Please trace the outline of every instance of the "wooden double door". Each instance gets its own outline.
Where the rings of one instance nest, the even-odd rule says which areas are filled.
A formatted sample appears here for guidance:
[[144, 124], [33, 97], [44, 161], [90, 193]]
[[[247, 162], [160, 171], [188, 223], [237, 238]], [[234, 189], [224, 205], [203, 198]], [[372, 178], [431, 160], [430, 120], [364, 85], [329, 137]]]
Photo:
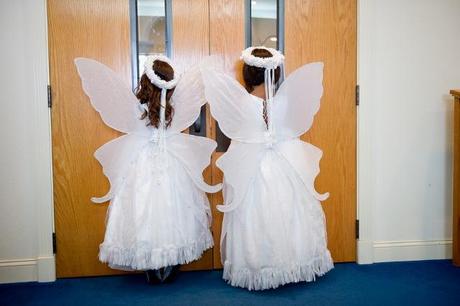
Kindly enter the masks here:
[[[93, 155], [95, 149], [120, 134], [106, 126], [91, 106], [83, 92], [73, 62], [75, 57], [93, 58], [109, 66], [129, 83], [131, 79], [131, 62], [129, 0], [48, 0], [48, 15], [50, 78], [53, 98], [52, 115], [52, 136], [57, 275], [63, 277], [116, 274], [121, 272], [109, 268], [98, 261], [97, 254], [104, 235], [107, 204], [92, 204], [89, 199], [106, 191], [109, 185]], [[356, 261], [355, 223], [356, 215], [356, 114], [355, 97], [356, 75], [356, 0], [285, 0], [285, 49], [287, 73], [307, 62], [320, 61], [325, 62], [324, 81], [324, 93], [320, 110], [310, 131], [301, 137], [324, 150], [320, 174], [316, 182], [319, 192], [330, 192], [331, 196], [323, 205], [327, 220], [328, 244], [335, 262]], [[223, 55], [237, 80], [241, 78], [239, 55], [245, 44], [245, 0], [172, 0], [172, 58], [180, 68], [188, 67], [209, 54]], [[212, 269], [221, 267], [219, 244], [222, 216], [214, 207], [222, 202], [222, 194], [210, 195], [213, 212], [213, 231], [215, 247], [205, 253], [202, 259], [183, 267], [187, 269]], [[223, 153], [213, 153], [211, 166], [204, 172], [206, 180], [214, 184], [222, 181], [222, 174], [215, 166], [215, 160]], [[207, 113], [207, 137], [216, 138], [216, 123]]]

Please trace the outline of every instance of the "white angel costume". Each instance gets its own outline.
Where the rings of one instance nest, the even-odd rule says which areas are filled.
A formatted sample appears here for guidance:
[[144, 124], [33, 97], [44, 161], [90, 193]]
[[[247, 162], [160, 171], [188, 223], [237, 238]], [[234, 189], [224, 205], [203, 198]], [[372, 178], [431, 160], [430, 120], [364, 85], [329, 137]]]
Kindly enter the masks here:
[[322, 84], [323, 63], [308, 64], [291, 73], [274, 96], [274, 69], [282, 64], [284, 56], [274, 49], [267, 48], [275, 57], [262, 59], [251, 55], [252, 47], [243, 51], [242, 59], [251, 66], [264, 67], [267, 104], [267, 123], [263, 116], [263, 100], [250, 94], [234, 79], [213, 69], [203, 68], [202, 73], [205, 86], [205, 95], [211, 107], [211, 114], [218, 122], [221, 129], [232, 141], [228, 151], [219, 158], [216, 164], [224, 172], [224, 205], [218, 206], [219, 211], [225, 212], [221, 238], [221, 255], [224, 268], [223, 278], [231, 285], [256, 290], [274, 288], [287, 283], [314, 280], [334, 267], [327, 245], [325, 218], [320, 202], [329, 197], [328, 193], [320, 194], [315, 190], [314, 182], [319, 170], [319, 162], [322, 156], [322, 150], [298, 138], [311, 127], [314, 114], [318, 111], [323, 89]]
[[[210, 162], [210, 156], [216, 146], [215, 140], [180, 133], [187, 128], [197, 119], [201, 106], [205, 103], [203, 86], [198, 67], [185, 72], [180, 79], [176, 78], [168, 82], [160, 79], [152, 69], [153, 61], [157, 59], [171, 64], [168, 58], [159, 55], [147, 58], [145, 72], [154, 85], [162, 89], [160, 119], [159, 129], [147, 125], [147, 119], [140, 120], [144, 109], [126, 84], [118, 78], [112, 70], [97, 61], [79, 57], [75, 61], [82, 82], [84, 91], [89, 96], [92, 105], [100, 114], [103, 120], [108, 126], [126, 134], [107, 143], [98, 149], [95, 154], [110, 182], [110, 190], [105, 196], [91, 199], [96, 203], [110, 202], [106, 223], [105, 241], [100, 245], [99, 259], [113, 268], [125, 270], [146, 270], [186, 263], [198, 259], [205, 250], [213, 246], [213, 238], [209, 229], [211, 216], [206, 192], [217, 192], [221, 186], [210, 186], [203, 181], [202, 172]], [[176, 88], [170, 100], [174, 113], [170, 126], [165, 128], [166, 89]]]

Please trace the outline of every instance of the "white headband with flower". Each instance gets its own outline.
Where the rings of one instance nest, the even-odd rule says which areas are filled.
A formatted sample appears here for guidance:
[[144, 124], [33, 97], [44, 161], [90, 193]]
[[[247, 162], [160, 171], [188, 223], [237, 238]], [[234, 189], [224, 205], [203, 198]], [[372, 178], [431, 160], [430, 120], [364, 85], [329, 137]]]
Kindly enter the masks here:
[[[257, 67], [262, 68], [271, 69], [275, 69], [284, 63], [284, 55], [276, 49], [270, 48], [263, 46], [255, 46], [253, 47], [249, 47], [242, 51], [240, 59], [241, 59], [248, 65]], [[262, 49], [266, 50], [272, 54], [272, 57], [268, 57], [264, 58], [255, 56], [251, 54], [254, 49]]]
[[[179, 79], [176, 75], [176, 70], [175, 70], [171, 61], [169, 58], [161, 54], [153, 54], [155, 55], [150, 55], [146, 57], [144, 64], [144, 72], [153, 84], [162, 89], [170, 89], [174, 88], [177, 84]], [[162, 79], [157, 75], [153, 69], [153, 65], [156, 60], [159, 60], [165, 62], [170, 65], [173, 69], [175, 73], [174, 72], [174, 77], [172, 80], [168, 81]]]

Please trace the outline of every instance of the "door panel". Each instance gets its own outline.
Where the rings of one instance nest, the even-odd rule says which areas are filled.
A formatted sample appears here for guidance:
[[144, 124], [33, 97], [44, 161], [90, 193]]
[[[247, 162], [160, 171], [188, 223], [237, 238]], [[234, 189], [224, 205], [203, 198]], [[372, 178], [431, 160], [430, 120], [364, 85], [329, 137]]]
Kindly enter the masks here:
[[53, 172], [54, 181], [55, 227], [57, 242], [56, 264], [58, 277], [114, 274], [119, 272], [108, 268], [97, 260], [99, 245], [103, 239], [107, 204], [91, 204], [90, 197], [96, 195], [101, 195], [108, 190], [109, 185], [99, 164], [93, 156], [94, 151], [104, 143], [120, 135], [103, 124], [98, 114], [91, 106], [82, 90], [80, 81], [73, 62], [75, 57], [89, 57], [100, 61], [115, 70], [126, 82], [130, 82], [130, 50], [128, 2], [124, 0], [112, 0], [108, 6], [106, 1], [83, 0], [79, 1], [65, 0], [48, 0], [48, 9], [50, 76], [53, 97], [52, 118]]
[[[312, 143], [323, 149], [324, 154], [321, 164], [321, 172], [316, 183], [319, 191], [329, 191], [331, 196], [323, 205], [327, 218], [328, 244], [335, 262], [356, 261], [355, 219], [356, 215], [356, 108], [354, 101], [356, 78], [356, 0], [336, 1], [298, 0], [285, 2], [285, 48], [287, 73], [306, 63], [321, 60], [325, 62], [325, 70], [324, 83], [325, 91], [320, 112], [316, 117], [312, 129], [301, 138]], [[244, 1], [212, 1], [210, 8], [210, 53], [223, 55], [230, 72], [242, 83], [241, 67], [242, 63], [238, 59], [241, 51], [244, 47]], [[222, 216], [214, 207], [214, 235], [215, 240], [214, 267], [221, 268], [219, 246]], [[222, 153], [218, 152], [213, 154], [212, 179], [214, 184], [222, 181], [222, 173], [214, 164]], [[212, 196], [214, 206], [222, 202], [222, 194], [218, 193]], [[215, 139], [215, 121], [212, 119], [211, 130], [208, 134]]]
[[[57, 239], [57, 276], [62, 277], [119, 274], [119, 270], [112, 270], [98, 261], [98, 251], [104, 235], [107, 203], [97, 205], [90, 202], [90, 197], [107, 191], [109, 186], [100, 166], [93, 156], [96, 148], [121, 134], [105, 126], [83, 92], [73, 61], [75, 57], [87, 57], [95, 59], [109, 66], [129, 84], [131, 72], [129, 1], [125, 0], [110, 1], [110, 6], [103, 0], [49, 0], [48, 5], [50, 76], [53, 93], [52, 125], [55, 214], [55, 223]], [[201, 57], [208, 54], [208, 42], [207, 1], [196, 1], [188, 0], [174, 0], [173, 4], [174, 58], [180, 69], [198, 61]], [[184, 267], [187, 270], [212, 268], [213, 260], [212, 249], [204, 254], [202, 259]], [[211, 183], [211, 168], [205, 171], [205, 179]], [[195, 40], [195, 31], [204, 32], [203, 39]]]
[[305, 63], [316, 61], [324, 61], [324, 92], [319, 113], [315, 117], [311, 130], [302, 136], [303, 140], [310, 142], [323, 150], [323, 158], [320, 165], [321, 171], [316, 181], [316, 185], [319, 192], [330, 192], [330, 198], [323, 203], [327, 221], [328, 245], [335, 262], [356, 261], [355, 223], [356, 215], [356, 111], [355, 98], [357, 45], [356, 40], [357, 5], [355, 0], [290, 0], [285, 2], [285, 50], [287, 74]]
[[[235, 76], [240, 81], [242, 81], [242, 73], [241, 75], [242, 64], [239, 58], [241, 51], [244, 47], [245, 38], [244, 35], [244, 11], [245, 7], [244, 0], [214, 0], [210, 2], [210, 55], [221, 55], [225, 61], [225, 66], [229, 69], [228, 73]], [[222, 191], [212, 195], [213, 226], [214, 244], [214, 268], [222, 268], [220, 256], [220, 237], [223, 215], [216, 209], [216, 205], [223, 204]], [[216, 167], [215, 162], [223, 153], [219, 152], [214, 152], [212, 160], [213, 185], [222, 182], [223, 173]], [[210, 130], [209, 135], [216, 140], [216, 121], [211, 118]]]
[[[209, 54], [209, 24], [208, 20], [209, 12], [208, 0], [172, 0], [173, 43], [172, 58], [178, 70], [181, 71], [199, 63], [201, 59]], [[213, 248], [204, 253], [203, 257], [199, 260], [182, 267], [182, 270], [200, 270], [213, 268]], [[204, 177], [207, 183], [212, 183], [212, 171], [210, 166], [204, 172]], [[212, 201], [212, 196], [208, 195], [210, 202]], [[200, 39], [195, 38], [200, 37]]]

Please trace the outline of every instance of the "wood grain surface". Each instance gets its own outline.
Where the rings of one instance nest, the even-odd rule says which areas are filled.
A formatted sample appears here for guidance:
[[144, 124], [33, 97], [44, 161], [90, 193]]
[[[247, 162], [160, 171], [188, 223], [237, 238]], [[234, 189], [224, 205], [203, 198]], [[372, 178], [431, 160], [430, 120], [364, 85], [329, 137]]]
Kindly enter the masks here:
[[56, 263], [58, 277], [86, 276], [95, 275], [117, 274], [121, 271], [112, 270], [98, 261], [99, 244], [103, 241], [107, 204], [94, 204], [89, 200], [93, 196], [100, 196], [108, 191], [109, 185], [99, 164], [93, 156], [94, 151], [103, 144], [119, 135], [119, 133], [107, 127], [101, 120], [99, 115], [91, 106], [87, 96], [83, 93], [80, 81], [74, 63], [75, 57], [86, 57], [95, 59], [112, 68], [129, 84], [131, 71], [130, 64], [129, 20], [128, 1], [122, 0], [105, 1], [101, 0], [48, 0], [49, 57], [50, 61], [50, 79], [53, 97], [52, 123], [53, 177], [54, 192], [55, 226], [57, 245]]
[[[48, 0], [48, 15], [50, 78], [53, 94], [52, 124], [55, 218], [58, 251], [56, 256], [58, 277], [101, 275], [121, 273], [98, 262], [97, 254], [104, 235], [107, 204], [91, 204], [90, 196], [100, 196], [108, 190], [109, 184], [93, 154], [98, 147], [120, 134], [106, 127], [82, 90], [73, 61], [75, 57], [91, 57], [107, 65], [129, 83], [131, 71], [130, 63], [129, 4], [128, 0], [79, 0]], [[288, 72], [305, 63], [322, 60], [325, 64], [324, 95], [321, 108], [310, 131], [301, 138], [321, 148], [324, 152], [316, 188], [321, 192], [329, 191], [332, 195], [323, 205], [326, 213], [330, 248], [335, 261], [354, 261], [356, 257], [356, 243], [354, 235], [356, 212], [356, 108], [354, 101], [356, 78], [356, 0], [285, 0], [286, 63]], [[172, 5], [173, 45], [172, 56], [180, 71], [198, 62], [205, 54], [222, 55], [230, 73], [242, 82], [240, 53], [244, 46], [244, 0], [173, 0]], [[214, 208], [222, 202], [222, 193], [210, 196], [213, 214], [214, 249], [205, 253], [202, 259], [183, 269], [201, 269], [220, 268], [220, 237], [222, 214]], [[215, 184], [222, 181], [222, 173], [215, 165], [215, 161], [223, 153], [213, 153], [211, 166], [204, 173], [206, 180]], [[207, 108], [207, 136], [215, 139], [216, 125]]]
[[[209, 12], [208, 0], [174, 0], [172, 3], [172, 32], [173, 36], [172, 51], [172, 58], [176, 67], [180, 71], [185, 71], [195, 65], [199, 64], [202, 59], [209, 54], [209, 24], [208, 20]], [[182, 267], [181, 270], [196, 270], [213, 269], [214, 249], [210, 249], [203, 254], [202, 258]], [[212, 181], [212, 170], [209, 166], [204, 172], [205, 181], [210, 184]], [[210, 202], [212, 202], [212, 195], [208, 195]]]
[[324, 150], [321, 162], [321, 171], [316, 181], [317, 191], [322, 192], [330, 191], [330, 198], [323, 203], [327, 221], [328, 244], [335, 262], [356, 261], [356, 240], [355, 235], [356, 203], [356, 114], [355, 95], [357, 60], [357, 0], [290, 0], [285, 2], [285, 49], [287, 73], [306, 63], [318, 61], [324, 61], [324, 94], [321, 101], [321, 108], [315, 118], [312, 128], [301, 138]]
[[[220, 56], [224, 59], [226, 68], [228, 66], [228, 72], [240, 81], [242, 81], [242, 76], [241, 71], [242, 63], [239, 59], [241, 51], [245, 46], [244, 28], [245, 22], [244, 18], [245, 14], [245, 5], [244, 0], [214, 0], [210, 2], [210, 54]], [[223, 216], [221, 212], [217, 211], [216, 206], [223, 203], [222, 192], [212, 195], [213, 226], [214, 242], [215, 246], [214, 259], [214, 268], [222, 268], [220, 256], [220, 239]], [[222, 182], [223, 174], [215, 165], [215, 161], [223, 154], [219, 152], [214, 152], [212, 160], [212, 176], [213, 184]], [[210, 119], [211, 136], [215, 137], [216, 123], [214, 119]]]

